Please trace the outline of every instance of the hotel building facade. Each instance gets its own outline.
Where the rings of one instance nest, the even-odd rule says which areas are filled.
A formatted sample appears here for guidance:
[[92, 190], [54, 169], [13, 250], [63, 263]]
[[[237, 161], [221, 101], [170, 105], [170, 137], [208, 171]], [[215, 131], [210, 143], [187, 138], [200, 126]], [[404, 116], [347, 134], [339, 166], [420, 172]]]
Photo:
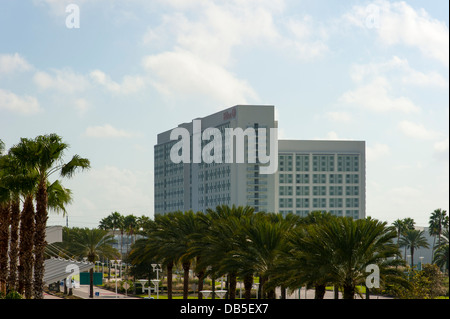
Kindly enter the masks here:
[[[171, 151], [179, 140], [170, 140], [172, 129], [158, 134], [157, 143], [154, 148], [154, 204], [155, 214], [162, 214], [175, 211], [205, 211], [218, 205], [254, 206], [255, 211], [290, 213], [306, 216], [311, 211], [326, 211], [339, 216], [349, 216], [356, 219], [365, 217], [365, 141], [279, 140], [271, 135], [270, 128], [277, 128], [278, 124], [274, 116], [275, 111], [274, 106], [264, 105], [237, 105], [222, 111], [177, 126], [190, 132], [189, 156], [193, 159], [194, 141], [199, 140], [202, 148], [212, 141], [200, 139], [200, 135], [208, 128], [215, 128], [220, 134], [222, 140], [220, 144], [224, 150], [221, 155], [222, 160], [210, 163], [204, 161], [174, 162], [171, 157]], [[243, 148], [238, 148], [237, 137], [230, 136], [229, 132], [239, 128], [243, 130], [252, 129], [256, 132], [255, 140], [244, 138]], [[268, 166], [259, 162], [260, 155], [269, 155], [275, 159], [278, 168], [274, 174], [265, 174], [261, 172], [261, 166]], [[244, 152], [244, 162], [236, 160], [239, 152]], [[255, 156], [257, 160], [253, 162], [250, 155]], [[278, 145], [271, 145], [271, 138]], [[262, 129], [266, 129], [265, 134], [261, 134]]]

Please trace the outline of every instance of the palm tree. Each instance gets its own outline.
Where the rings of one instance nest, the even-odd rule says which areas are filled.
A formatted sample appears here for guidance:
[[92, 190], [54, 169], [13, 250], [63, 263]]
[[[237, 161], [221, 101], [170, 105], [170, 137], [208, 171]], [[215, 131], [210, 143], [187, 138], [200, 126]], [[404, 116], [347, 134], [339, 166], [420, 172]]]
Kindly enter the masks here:
[[[113, 236], [109, 235], [107, 231], [99, 229], [76, 228], [74, 229], [65, 229], [66, 234], [66, 249], [76, 258], [82, 258], [87, 257], [88, 262], [94, 263], [101, 258], [106, 258], [110, 259], [119, 257], [118, 251], [111, 246], [115, 241]], [[93, 299], [93, 267], [90, 270], [90, 293], [89, 297]]]
[[424, 231], [417, 230], [413, 229], [408, 229], [400, 240], [400, 246], [404, 246], [405, 248], [410, 249], [411, 259], [411, 267], [415, 266], [414, 265], [414, 252], [415, 250], [423, 247], [424, 248], [429, 248], [428, 242], [424, 236]]
[[90, 168], [90, 163], [88, 159], [82, 158], [78, 155], [74, 155], [69, 162], [65, 163], [63, 161], [64, 152], [68, 149], [69, 145], [63, 142], [61, 137], [55, 134], [41, 135], [32, 140], [24, 138], [22, 138], [20, 143], [11, 149], [13, 155], [17, 157], [20, 162], [23, 166], [35, 171], [38, 177], [36, 196], [36, 205], [35, 224], [34, 247], [35, 262], [34, 267], [34, 295], [36, 299], [43, 299], [44, 254], [46, 243], [46, 224], [48, 217], [48, 194], [47, 190], [49, 177], [55, 173], [59, 173], [61, 177], [71, 178], [80, 168], [82, 170]]
[[229, 283], [228, 298], [234, 299], [236, 292], [236, 278], [239, 273], [246, 278], [253, 271], [247, 266], [247, 273], [243, 273], [244, 268], [241, 262], [241, 258], [238, 258], [238, 250], [242, 245], [242, 241], [246, 239], [243, 237], [242, 226], [246, 219], [250, 218], [254, 212], [254, 208], [249, 206], [234, 206], [223, 205], [217, 206], [215, 210], [210, 209], [206, 210], [211, 222], [203, 240], [203, 245], [202, 249], [205, 256], [203, 262], [210, 265], [215, 272], [215, 276], [229, 274]]
[[447, 228], [445, 229], [444, 229], [441, 236], [442, 240], [439, 245], [435, 247], [434, 251], [434, 255], [433, 262], [434, 263], [442, 269], [445, 269], [448, 274], [449, 266], [449, 229]]
[[196, 234], [201, 233], [204, 225], [201, 221], [201, 212], [195, 213], [192, 211], [183, 212], [179, 211], [170, 214], [172, 219], [172, 225], [171, 229], [166, 230], [174, 240], [178, 241], [173, 247], [176, 260], [180, 262], [182, 266], [184, 274], [183, 277], [183, 299], [187, 299], [189, 290], [189, 273], [192, 262], [196, 256], [190, 249], [192, 245], [192, 234]]
[[[242, 225], [243, 229], [244, 238], [238, 242], [238, 249], [233, 252], [233, 258], [241, 261], [246, 267], [252, 269], [254, 273], [260, 274], [260, 285], [262, 285], [263, 291], [267, 290], [267, 295], [269, 299], [275, 298], [275, 284], [270, 282], [273, 269], [275, 269], [280, 259], [281, 254], [287, 244], [287, 234], [292, 230], [295, 225], [291, 220], [286, 219], [280, 214], [275, 214], [257, 213], [252, 218], [248, 218], [246, 222]], [[247, 289], [251, 288], [251, 284], [247, 284]], [[247, 291], [247, 295], [251, 292]]]
[[447, 211], [439, 208], [440, 209], [435, 209], [431, 214], [429, 221], [429, 235], [434, 236], [433, 247], [433, 251], [434, 249], [436, 237], [438, 238], [438, 246], [440, 246], [441, 235], [444, 228], [448, 228], [449, 222], [449, 218], [447, 215]]
[[127, 255], [129, 250], [130, 245], [130, 241], [134, 241], [135, 239], [136, 231], [138, 228], [138, 221], [136, 216], [132, 215], [126, 215], [123, 220], [124, 228], [127, 234]]
[[124, 224], [124, 216], [119, 213], [115, 211], [106, 217], [101, 220], [99, 225], [99, 229], [108, 230], [112, 230], [114, 235], [116, 230], [120, 230], [119, 231], [121, 235], [120, 246], [120, 256], [122, 260], [122, 254], [123, 248], [122, 250], [123, 240], [123, 235], [125, 227]]
[[[17, 284], [17, 266], [19, 251], [19, 227], [21, 215], [20, 206], [20, 200], [21, 196], [25, 197], [32, 192], [37, 181], [37, 177], [33, 172], [29, 171], [19, 163], [18, 159], [12, 155], [10, 151], [8, 153], [0, 157], [0, 190], [1, 194], [0, 202], [10, 213], [4, 225], [7, 227], [10, 226], [9, 235], [9, 266], [8, 287], [11, 291], [18, 289]], [[25, 234], [21, 234], [31, 240], [33, 227], [23, 227], [23, 232], [30, 232], [29, 236]], [[6, 253], [8, 250], [8, 240], [1, 241]], [[8, 267], [0, 267], [6, 270]], [[25, 238], [24, 245], [27, 246]], [[27, 205], [28, 209], [31, 206]]]
[[360, 220], [338, 217], [316, 224], [311, 225], [305, 228], [305, 232], [293, 241], [296, 255], [300, 265], [305, 266], [297, 280], [301, 282], [318, 281], [323, 284], [330, 283], [343, 288], [343, 299], [353, 299], [356, 292], [356, 285], [364, 283], [367, 276], [366, 266], [374, 264], [379, 267], [381, 276], [390, 277], [398, 275], [395, 269], [391, 267], [400, 261], [392, 258], [399, 255], [398, 246], [392, 242], [397, 233], [391, 228], [385, 226], [387, 224], [369, 218]]

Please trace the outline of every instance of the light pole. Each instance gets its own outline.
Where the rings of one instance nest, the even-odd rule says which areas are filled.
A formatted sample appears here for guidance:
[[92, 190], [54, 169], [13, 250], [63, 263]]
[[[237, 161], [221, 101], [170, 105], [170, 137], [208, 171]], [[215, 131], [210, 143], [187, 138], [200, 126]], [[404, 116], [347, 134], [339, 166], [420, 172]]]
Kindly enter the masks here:
[[157, 279], [152, 281], [154, 284], [156, 288], [157, 292], [157, 299], [159, 299], [159, 272], [163, 270], [162, 269], [161, 264], [151, 264], [152, 268], [153, 268], [153, 272], [157, 271]]
[[121, 260], [111, 260], [111, 262], [114, 266], [115, 274], [114, 272], [115, 278], [115, 290], [116, 298], [118, 298], [117, 289], [117, 265], [121, 266]]
[[422, 256], [419, 257], [420, 261], [420, 269], [422, 272], [423, 268], [423, 261], [424, 257]]

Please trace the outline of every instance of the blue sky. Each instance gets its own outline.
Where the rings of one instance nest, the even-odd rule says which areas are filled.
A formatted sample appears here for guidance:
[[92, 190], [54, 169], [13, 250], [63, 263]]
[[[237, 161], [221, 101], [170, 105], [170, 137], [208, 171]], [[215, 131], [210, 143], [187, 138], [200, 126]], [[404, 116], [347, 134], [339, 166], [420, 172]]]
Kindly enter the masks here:
[[[245, 0], [239, 1], [125, 0], [48, 0], [10, 1], [0, 0], [0, 137], [9, 148], [23, 137], [34, 137], [41, 134], [57, 133], [71, 146], [66, 156], [77, 154], [91, 159], [92, 169], [63, 182], [74, 193], [74, 201], [68, 208], [70, 226], [96, 227], [99, 220], [114, 211], [124, 214], [153, 216], [153, 150], [157, 133], [170, 129], [179, 124], [237, 104], [267, 104], [276, 106], [280, 138], [305, 139], [342, 139], [365, 140], [367, 148], [366, 175], [367, 215], [389, 222], [410, 216], [421, 226], [427, 226], [430, 212], [437, 208], [448, 209], [449, 203], [449, 1], [331, 1]], [[79, 28], [67, 28], [66, 21], [72, 12], [65, 10], [70, 3], [79, 7]], [[48, 224], [65, 224], [65, 218], [52, 214]]]

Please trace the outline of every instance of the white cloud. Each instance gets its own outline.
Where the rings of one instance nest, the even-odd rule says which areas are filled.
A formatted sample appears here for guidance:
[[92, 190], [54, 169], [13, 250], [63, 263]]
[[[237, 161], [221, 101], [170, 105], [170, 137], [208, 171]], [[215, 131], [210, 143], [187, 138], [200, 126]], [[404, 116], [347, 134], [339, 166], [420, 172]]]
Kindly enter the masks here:
[[[290, 18], [285, 22], [277, 19], [277, 15], [284, 11], [284, 1], [229, 1], [225, 2], [197, 1], [189, 4], [171, 1], [164, 4], [171, 6], [172, 12], [163, 16], [161, 24], [147, 30], [142, 42], [158, 48], [160, 53], [147, 56], [143, 59], [143, 63], [152, 79], [152, 84], [165, 96], [182, 98], [188, 97], [213, 99], [214, 104], [233, 104], [254, 102], [258, 100], [258, 96], [248, 82], [233, 71], [234, 58], [233, 54], [237, 47], [264, 46], [271, 45], [287, 55], [293, 55], [301, 59], [310, 59], [321, 55], [328, 49], [324, 43], [325, 33], [309, 15], [299, 19]], [[161, 44], [169, 48], [161, 52]], [[173, 39], [170, 44], [168, 39]], [[289, 35], [284, 35], [281, 31]]]
[[80, 74], [75, 73], [70, 69], [66, 68], [59, 70], [53, 70], [52, 75], [46, 72], [40, 71], [36, 72], [33, 78], [33, 80], [37, 86], [41, 89], [45, 90], [52, 89], [65, 93], [72, 93], [84, 91], [89, 86], [89, 82], [86, 77]]
[[97, 225], [100, 220], [110, 214], [111, 212], [116, 211], [124, 215], [132, 214], [136, 216], [146, 215], [151, 217], [153, 210], [153, 172], [150, 170], [141, 170], [125, 169], [110, 165], [102, 167], [93, 167], [88, 171], [78, 175], [73, 179], [65, 181], [65, 185], [73, 191], [75, 200], [68, 208], [69, 213], [69, 223], [76, 226], [81, 225]]
[[407, 84], [424, 87], [426, 86], [431, 87], [436, 87], [446, 89], [448, 89], [449, 83], [442, 75], [434, 71], [426, 73], [418, 71], [412, 68], [407, 60], [408, 59], [402, 59], [394, 55], [390, 60], [384, 62], [361, 64], [353, 64], [350, 71], [350, 76], [355, 82], [360, 83], [368, 79], [389, 74], [390, 79], [399, 79], [402, 83]]
[[380, 143], [376, 143], [375, 145], [371, 146], [366, 146], [366, 157], [367, 161], [374, 161], [379, 159], [385, 156], [390, 154], [390, 149], [388, 145]]
[[89, 137], [102, 138], [127, 138], [139, 136], [139, 134], [131, 132], [124, 130], [114, 128], [111, 124], [106, 124], [102, 126], [98, 126], [88, 127], [85, 131], [84, 135]]
[[122, 83], [120, 84], [112, 80], [108, 75], [103, 72], [99, 70], [95, 70], [89, 73], [90, 76], [95, 82], [104, 86], [107, 90], [112, 92], [117, 93], [127, 94], [136, 92], [142, 89], [145, 84], [143, 78], [139, 76], [124, 76]]
[[89, 102], [85, 99], [81, 98], [79, 98], [74, 101], [74, 106], [76, 110], [77, 110], [80, 115], [84, 115], [86, 113], [90, 106]]
[[[401, 44], [419, 49], [426, 56], [435, 59], [448, 67], [449, 63], [449, 29], [445, 22], [434, 19], [423, 9], [416, 10], [405, 2], [390, 2], [382, 0], [370, 4], [366, 6], [355, 6], [351, 12], [345, 15], [345, 18], [353, 24], [363, 28], [369, 28], [373, 26], [377, 33], [381, 43], [392, 46], [393, 45]], [[373, 24], [368, 23], [371, 17]]]
[[350, 140], [355, 140], [352, 138], [345, 138], [339, 137], [337, 133], [334, 131], [329, 131], [324, 138], [320, 137], [315, 137], [314, 140], [345, 140], [349, 141]]
[[330, 120], [334, 122], [338, 122], [347, 123], [351, 121], [352, 119], [351, 115], [347, 112], [341, 111], [334, 111], [332, 112], [328, 112], [326, 113], [326, 117]]
[[370, 83], [366, 85], [358, 87], [357, 89], [345, 92], [339, 99], [342, 103], [358, 108], [360, 108], [376, 112], [389, 112], [393, 111], [407, 113], [416, 113], [421, 109], [406, 97], [393, 97], [389, 94], [390, 88], [387, 80], [383, 77], [377, 77]]
[[310, 60], [322, 56], [329, 51], [329, 49], [325, 41], [327, 38], [327, 33], [324, 28], [316, 24], [312, 17], [308, 16], [304, 16], [302, 19], [296, 18], [297, 19], [289, 18], [285, 24], [288, 30], [292, 33], [293, 37], [280, 37], [280, 46], [289, 51], [293, 51], [297, 58], [304, 60]]
[[17, 53], [13, 54], [0, 54], [0, 75], [3, 74], [9, 74], [18, 71], [27, 71], [32, 69], [32, 66], [21, 56]]
[[434, 148], [436, 152], [441, 153], [448, 153], [449, 151], [449, 139], [448, 137], [441, 141], [439, 141], [434, 143]]
[[419, 124], [405, 120], [403, 121], [399, 122], [398, 127], [402, 133], [409, 137], [426, 140], [435, 139], [441, 136], [439, 132], [427, 129], [421, 124]]
[[38, 100], [34, 97], [30, 96], [25, 96], [21, 97], [9, 91], [4, 90], [0, 88], [0, 109], [3, 109], [22, 114], [27, 115], [35, 114], [41, 110]]
[[200, 96], [213, 98], [217, 101], [228, 105], [232, 104], [247, 103], [248, 101], [257, 99], [257, 95], [246, 81], [237, 78], [223, 67], [217, 64], [204, 60], [200, 57], [190, 52], [178, 50], [174, 52], [167, 52], [155, 55], [145, 57], [143, 61], [143, 65], [149, 72], [155, 76], [155, 80], [153, 84], [159, 92], [167, 96], [172, 97]]

